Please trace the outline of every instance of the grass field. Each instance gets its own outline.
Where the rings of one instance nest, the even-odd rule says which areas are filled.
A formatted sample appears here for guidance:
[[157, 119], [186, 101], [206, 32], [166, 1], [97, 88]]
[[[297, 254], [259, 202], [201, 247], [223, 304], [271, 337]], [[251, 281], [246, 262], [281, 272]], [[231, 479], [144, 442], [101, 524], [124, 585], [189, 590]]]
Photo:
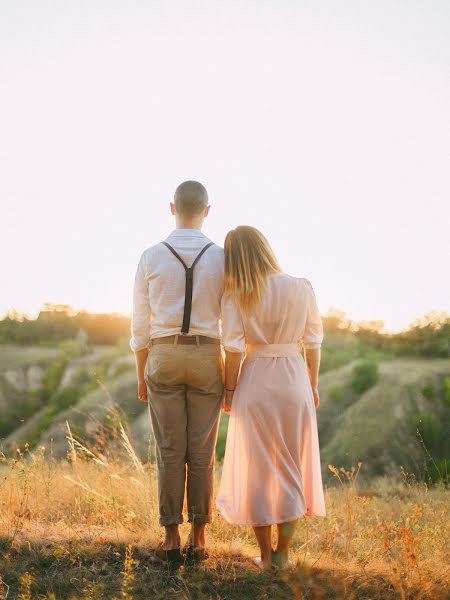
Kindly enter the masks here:
[[[3, 458], [0, 470], [0, 598], [104, 599], [108, 598], [145, 599], [241, 600], [353, 598], [378, 599], [443, 599], [449, 597], [450, 580], [448, 554], [450, 543], [448, 526], [450, 513], [449, 493], [441, 486], [429, 488], [405, 475], [396, 479], [379, 479], [368, 489], [359, 489], [357, 470], [334, 470], [336, 485], [326, 489], [327, 517], [301, 519], [295, 536], [292, 555], [294, 568], [287, 572], [259, 573], [250, 560], [258, 552], [250, 529], [228, 525], [217, 514], [208, 532], [210, 557], [202, 566], [181, 568], [175, 571], [153, 566], [149, 560], [151, 550], [160, 538], [154, 466], [141, 465], [124, 435], [123, 445], [115, 460], [107, 461], [69, 438], [70, 453], [68, 461], [52, 461], [41, 451], [32, 454], [27, 451], [13, 459]], [[185, 539], [188, 530], [185, 524], [182, 532]]]

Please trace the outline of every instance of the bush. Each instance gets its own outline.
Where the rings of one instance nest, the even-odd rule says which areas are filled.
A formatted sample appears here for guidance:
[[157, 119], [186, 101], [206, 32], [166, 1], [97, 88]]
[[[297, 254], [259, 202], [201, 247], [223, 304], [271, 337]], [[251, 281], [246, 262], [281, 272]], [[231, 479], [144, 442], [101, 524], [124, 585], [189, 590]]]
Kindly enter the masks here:
[[342, 386], [335, 384], [328, 389], [328, 395], [330, 399], [336, 402], [340, 402], [344, 399], [344, 394]]
[[450, 405], [450, 378], [446, 378], [444, 381], [443, 386], [443, 397], [445, 402]]
[[66, 367], [68, 363], [68, 359], [60, 354], [56, 359], [52, 361], [48, 367], [46, 372], [43, 378], [43, 392], [44, 400], [48, 401], [51, 396], [55, 393], [60, 383]]
[[442, 432], [440, 422], [434, 414], [424, 414], [416, 416], [416, 428], [419, 432], [425, 446], [429, 453], [433, 455], [439, 454], [441, 443]]
[[440, 482], [445, 485], [449, 485], [450, 481], [450, 458], [444, 458], [440, 459], [436, 459], [434, 462], [435, 468], [435, 473], [432, 478], [435, 483]]
[[429, 400], [427, 401], [431, 401], [434, 399], [435, 395], [435, 390], [433, 385], [432, 384], [428, 384], [422, 388], [422, 393], [425, 399]]
[[226, 442], [227, 433], [229, 417], [223, 413], [221, 413], [219, 427], [218, 437], [216, 445], [216, 457], [219, 461], [224, 458]]
[[375, 385], [378, 380], [378, 367], [376, 363], [370, 362], [367, 362], [356, 365], [352, 371], [353, 378], [351, 384], [354, 391], [358, 393], [363, 393]]

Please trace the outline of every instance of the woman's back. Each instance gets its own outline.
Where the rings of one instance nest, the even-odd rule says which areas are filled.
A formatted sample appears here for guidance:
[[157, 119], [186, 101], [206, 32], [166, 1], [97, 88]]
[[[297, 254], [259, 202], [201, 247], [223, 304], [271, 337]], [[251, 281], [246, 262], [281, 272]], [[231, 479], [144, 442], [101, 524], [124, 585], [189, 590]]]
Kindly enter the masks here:
[[231, 352], [247, 352], [234, 394], [229, 424], [226, 450], [217, 505], [224, 516], [232, 523], [262, 527], [270, 524], [294, 522], [301, 515], [325, 515], [325, 509], [321, 475], [316, 417], [313, 394], [305, 364], [300, 350], [296, 345], [301, 340], [307, 349], [319, 348], [322, 341], [322, 325], [313, 290], [308, 280], [295, 278], [282, 273], [275, 273], [267, 277], [261, 301], [251, 313], [245, 311], [228, 295], [223, 302], [223, 337], [225, 349]]
[[244, 351], [246, 343], [252, 345], [297, 343], [300, 339], [307, 348], [319, 347], [323, 337], [321, 320], [313, 290], [308, 280], [303, 278], [296, 278], [284, 273], [273, 273], [267, 277], [260, 304], [250, 313], [243, 312], [235, 302], [228, 298], [223, 302], [224, 344], [226, 349]]

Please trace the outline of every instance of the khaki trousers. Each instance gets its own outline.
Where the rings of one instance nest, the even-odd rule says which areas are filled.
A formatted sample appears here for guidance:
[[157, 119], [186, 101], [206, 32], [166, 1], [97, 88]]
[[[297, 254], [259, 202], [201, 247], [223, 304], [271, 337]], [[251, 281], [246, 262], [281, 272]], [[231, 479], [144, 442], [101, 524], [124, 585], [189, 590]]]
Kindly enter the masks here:
[[212, 513], [213, 487], [215, 449], [223, 388], [223, 363], [220, 345], [193, 345], [159, 344], [150, 348], [146, 371], [150, 413], [155, 440], [158, 477], [160, 524], [164, 526], [182, 523], [185, 488], [187, 492], [188, 521], [197, 525], [211, 522]]

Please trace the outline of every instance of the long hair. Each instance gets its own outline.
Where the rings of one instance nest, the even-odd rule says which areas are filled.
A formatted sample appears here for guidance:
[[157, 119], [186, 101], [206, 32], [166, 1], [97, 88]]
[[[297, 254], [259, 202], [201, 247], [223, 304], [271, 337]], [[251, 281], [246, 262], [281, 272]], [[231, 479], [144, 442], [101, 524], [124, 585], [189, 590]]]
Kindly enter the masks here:
[[250, 313], [260, 302], [262, 293], [265, 287], [266, 279], [269, 274], [282, 271], [268, 241], [259, 230], [250, 226], [238, 226], [236, 229], [229, 231], [225, 239], [224, 247], [225, 257], [225, 293], [230, 293], [238, 302], [242, 310]]

